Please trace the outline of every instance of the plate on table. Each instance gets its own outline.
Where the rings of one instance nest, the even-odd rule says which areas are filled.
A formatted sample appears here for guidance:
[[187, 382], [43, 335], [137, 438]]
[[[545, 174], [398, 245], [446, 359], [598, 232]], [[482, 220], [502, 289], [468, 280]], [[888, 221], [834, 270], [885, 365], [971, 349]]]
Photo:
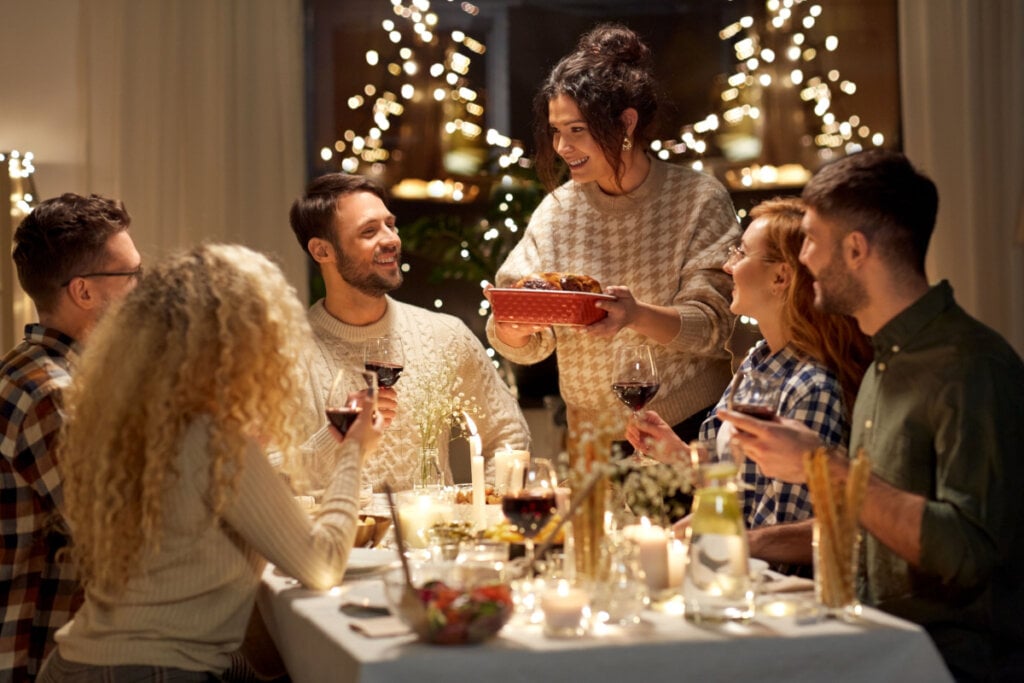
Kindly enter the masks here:
[[493, 288], [489, 290], [491, 306], [496, 321], [529, 324], [544, 324], [578, 326], [585, 326], [606, 318], [607, 312], [594, 306], [599, 300], [614, 301], [614, 297], [604, 294], [584, 292], [511, 288]]
[[345, 578], [370, 574], [385, 570], [399, 563], [399, 558], [395, 549], [369, 548], [353, 548], [350, 554], [348, 563], [345, 573]]

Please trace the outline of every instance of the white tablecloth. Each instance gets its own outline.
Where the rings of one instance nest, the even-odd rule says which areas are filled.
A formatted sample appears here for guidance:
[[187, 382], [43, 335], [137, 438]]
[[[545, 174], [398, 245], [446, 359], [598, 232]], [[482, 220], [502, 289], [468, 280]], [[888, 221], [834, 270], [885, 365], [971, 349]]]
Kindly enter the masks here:
[[346, 583], [332, 594], [308, 591], [268, 569], [258, 595], [258, 605], [294, 683], [360, 682], [369, 683], [402, 681], [456, 683], [475, 681], [521, 681], [528, 683], [574, 680], [617, 683], [628, 681], [693, 680], [724, 681], [861, 683], [868, 680], [937, 683], [952, 680], [930, 638], [917, 626], [869, 608], [856, 625], [827, 620], [804, 625], [792, 617], [759, 616], [748, 624], [696, 625], [677, 615], [646, 611], [642, 625], [572, 640], [545, 639], [539, 628], [512, 620], [493, 641], [477, 646], [434, 646], [418, 643], [412, 635], [372, 639], [354, 632], [349, 625], [354, 620], [339, 611], [346, 592], [371, 593], [370, 579]]

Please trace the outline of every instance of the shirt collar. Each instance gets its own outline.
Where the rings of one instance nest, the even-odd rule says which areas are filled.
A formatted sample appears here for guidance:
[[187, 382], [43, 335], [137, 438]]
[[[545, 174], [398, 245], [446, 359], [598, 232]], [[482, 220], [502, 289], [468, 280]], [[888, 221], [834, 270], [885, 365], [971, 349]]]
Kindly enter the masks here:
[[37, 323], [32, 323], [25, 326], [25, 338], [26, 342], [39, 345], [68, 357], [76, 356], [81, 353], [81, 345], [73, 338], [53, 328], [49, 328]]
[[884, 355], [902, 348], [906, 348], [925, 326], [955, 304], [952, 287], [944, 280], [929, 289], [925, 294], [883, 326], [871, 339], [876, 356]]

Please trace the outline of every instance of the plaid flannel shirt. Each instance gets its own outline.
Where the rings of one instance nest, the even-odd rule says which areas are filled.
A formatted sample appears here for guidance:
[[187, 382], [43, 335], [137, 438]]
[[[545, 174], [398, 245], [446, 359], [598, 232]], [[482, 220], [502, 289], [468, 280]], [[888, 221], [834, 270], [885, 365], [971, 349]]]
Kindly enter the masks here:
[[[818, 432], [825, 444], [841, 444], [847, 441], [849, 425], [845, 415], [841, 388], [834, 374], [818, 363], [797, 354], [787, 346], [773, 354], [763, 339], [749, 353], [738, 370], [772, 377], [782, 386], [778, 415], [799, 420]], [[748, 529], [810, 518], [813, 513], [807, 486], [785, 483], [766, 477], [752, 460], [745, 460], [741, 472], [744, 518]], [[716, 439], [722, 423], [715, 414], [725, 406], [731, 391], [731, 386], [725, 392], [716, 407], [702, 425], [700, 435], [717, 452]]]
[[53, 633], [68, 621], [83, 599], [70, 559], [56, 557], [57, 551], [67, 545], [68, 537], [61, 511], [62, 503], [61, 480], [52, 451], [64, 420], [60, 394], [70, 381], [69, 366], [78, 353], [78, 345], [68, 336], [37, 324], [27, 325], [25, 339], [0, 361], [0, 506], [0, 527], [4, 543], [0, 560], [0, 683], [33, 680], [44, 658], [54, 646]]

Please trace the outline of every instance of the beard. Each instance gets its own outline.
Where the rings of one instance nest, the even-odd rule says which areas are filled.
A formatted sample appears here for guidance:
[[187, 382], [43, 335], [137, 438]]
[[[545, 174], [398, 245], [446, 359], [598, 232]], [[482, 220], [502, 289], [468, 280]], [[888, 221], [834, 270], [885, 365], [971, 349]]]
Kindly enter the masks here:
[[[397, 271], [394, 277], [386, 277], [373, 272], [368, 272], [355, 261], [347, 257], [337, 244], [334, 251], [338, 256], [336, 263], [336, 270], [343, 280], [350, 285], [368, 296], [380, 297], [400, 287], [403, 281], [401, 270]], [[396, 257], [400, 257], [400, 252], [396, 252]]]
[[826, 313], [852, 316], [867, 303], [867, 294], [862, 284], [854, 278], [850, 271], [845, 266], [841, 253], [838, 248], [832, 255], [830, 262], [815, 277], [816, 288], [815, 299], [815, 304], [818, 309]]

